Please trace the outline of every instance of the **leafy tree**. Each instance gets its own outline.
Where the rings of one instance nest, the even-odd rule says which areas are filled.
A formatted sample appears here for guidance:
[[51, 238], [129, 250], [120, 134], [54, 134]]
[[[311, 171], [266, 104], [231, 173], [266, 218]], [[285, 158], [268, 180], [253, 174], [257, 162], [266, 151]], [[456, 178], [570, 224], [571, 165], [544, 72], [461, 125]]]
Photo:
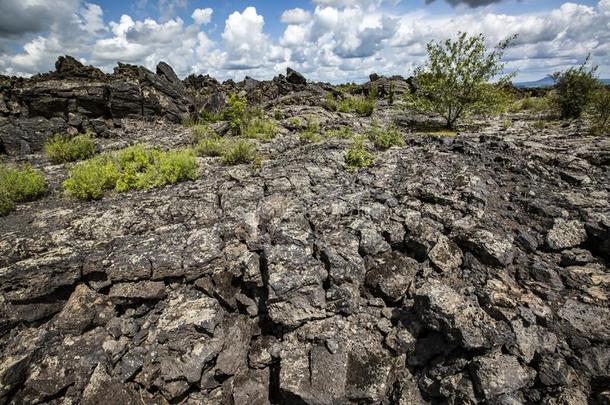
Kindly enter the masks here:
[[417, 69], [415, 75], [416, 91], [407, 95], [407, 106], [425, 112], [436, 112], [445, 119], [447, 127], [452, 128], [457, 120], [472, 111], [482, 112], [492, 109], [503, 97], [503, 91], [513, 75], [507, 75], [500, 78], [494, 85], [490, 85], [489, 81], [495, 78], [502, 72], [504, 65], [500, 62], [505, 50], [516, 37], [511, 37], [501, 42], [492, 50], [488, 50], [485, 44], [485, 39], [483, 35], [470, 36], [466, 33], [459, 33], [456, 40], [448, 39], [442, 42], [431, 42], [427, 44], [428, 60], [424, 66]]
[[572, 67], [562, 72], [557, 72], [552, 75], [555, 80], [555, 93], [553, 99], [561, 114], [561, 118], [567, 119], [572, 118], [580, 118], [582, 114], [586, 109], [594, 93], [600, 88], [601, 84], [596, 76], [597, 66], [587, 67], [590, 59], [590, 54], [585, 60], [583, 64], [577, 68]]

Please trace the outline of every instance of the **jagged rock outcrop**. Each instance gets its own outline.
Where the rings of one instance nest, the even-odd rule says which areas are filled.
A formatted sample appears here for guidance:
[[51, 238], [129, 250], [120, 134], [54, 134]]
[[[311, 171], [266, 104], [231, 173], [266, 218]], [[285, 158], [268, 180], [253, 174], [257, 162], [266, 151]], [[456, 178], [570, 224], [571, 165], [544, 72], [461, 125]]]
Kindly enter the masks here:
[[[108, 194], [93, 203], [66, 198], [59, 187], [69, 167], [50, 164], [39, 153], [19, 158], [43, 169], [51, 187], [44, 199], [24, 204], [0, 220], [0, 403], [107, 403], [110, 394], [114, 403], [307, 404], [400, 404], [483, 403], [602, 404], [610, 398], [609, 247], [610, 241], [609, 172], [610, 140], [580, 134], [576, 125], [557, 127], [540, 134], [516, 120], [515, 129], [501, 131], [495, 121], [485, 121], [486, 127], [445, 138], [410, 132], [408, 114], [380, 100], [371, 118], [326, 110], [316, 103], [335, 88], [322, 84], [293, 85], [281, 75], [271, 81], [217, 82], [209, 78], [192, 76], [174, 86], [166, 66], [160, 65], [160, 76], [130, 65], [119, 65], [112, 77], [53, 79], [55, 88], [65, 80], [71, 95], [79, 82], [88, 91], [99, 87], [165, 86], [169, 94], [180, 86], [207, 97], [250, 88], [248, 96], [262, 99], [268, 115], [277, 112], [281, 135], [258, 146], [265, 159], [258, 165], [221, 166], [216, 158], [201, 158], [198, 179], [158, 189]], [[314, 116], [325, 130], [347, 125], [362, 134], [373, 122], [398, 126], [407, 145], [377, 152], [376, 162], [368, 169], [348, 170], [343, 156], [351, 140], [336, 138], [304, 144], [289, 122], [291, 118]], [[117, 119], [116, 138], [96, 138], [101, 150], [113, 150], [127, 143], [142, 142], [165, 148], [184, 147], [192, 140], [188, 129], [165, 120], [149, 122], [136, 115]], [[4, 93], [28, 94], [38, 81], [49, 86], [50, 78], [15, 81]], [[78, 117], [88, 116], [94, 107], [75, 96]], [[64, 60], [61, 74], [80, 75], [78, 65]], [[16, 115], [12, 118], [22, 125], [35, 118]], [[67, 123], [60, 114], [43, 119]], [[126, 111], [134, 99], [124, 96]]]
[[55, 72], [36, 76], [31, 79], [7, 78], [0, 79], [0, 140], [4, 150], [10, 154], [25, 154], [41, 150], [45, 140], [55, 133], [76, 132], [89, 130], [100, 136], [111, 136], [112, 130], [120, 126], [120, 119], [129, 117], [147, 119], [164, 118], [177, 123], [194, 113], [194, 104], [170, 66], [160, 62], [157, 75], [142, 67], [120, 64], [110, 76], [91, 66], [85, 66], [68, 56], [58, 58]]

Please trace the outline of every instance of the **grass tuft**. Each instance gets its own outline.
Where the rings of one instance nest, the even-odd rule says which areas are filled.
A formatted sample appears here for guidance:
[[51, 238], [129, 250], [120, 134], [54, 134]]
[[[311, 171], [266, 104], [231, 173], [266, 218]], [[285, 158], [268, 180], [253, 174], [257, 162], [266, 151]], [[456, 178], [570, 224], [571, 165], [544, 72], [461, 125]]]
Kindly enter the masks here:
[[388, 149], [394, 146], [404, 146], [405, 142], [404, 138], [400, 132], [395, 127], [391, 126], [384, 128], [374, 125], [368, 132], [368, 137], [374, 144], [377, 149], [384, 150]]
[[365, 138], [361, 136], [355, 137], [354, 138], [352, 146], [348, 149], [345, 155], [345, 160], [348, 166], [353, 169], [368, 167], [374, 163], [375, 157], [373, 153], [369, 152], [365, 145]]
[[347, 113], [356, 113], [361, 116], [369, 116], [373, 113], [375, 106], [375, 99], [368, 99], [361, 97], [356, 97], [348, 96], [338, 102], [337, 107], [337, 111]]

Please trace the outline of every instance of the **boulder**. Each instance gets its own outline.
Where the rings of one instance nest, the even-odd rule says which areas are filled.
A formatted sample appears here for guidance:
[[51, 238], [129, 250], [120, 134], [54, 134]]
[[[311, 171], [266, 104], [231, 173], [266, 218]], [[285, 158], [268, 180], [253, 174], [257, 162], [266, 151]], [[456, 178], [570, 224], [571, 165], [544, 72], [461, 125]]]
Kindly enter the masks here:
[[448, 272], [456, 270], [461, 266], [463, 259], [463, 254], [460, 248], [452, 241], [444, 235], [440, 235], [434, 247], [427, 253], [430, 260], [436, 268], [443, 272]]
[[535, 372], [522, 366], [515, 357], [498, 353], [480, 357], [473, 363], [472, 368], [473, 381], [477, 390], [487, 400], [491, 400], [503, 394], [510, 394], [527, 386], [534, 378]]
[[307, 84], [307, 79], [300, 73], [296, 71], [291, 68], [287, 68], [287, 71], [286, 80], [290, 83], [298, 85], [303, 85]]
[[157, 64], [156, 69], [156, 74], [165, 77], [171, 84], [181, 85], [181, 82], [171, 66], [165, 62], [162, 61]]
[[579, 221], [575, 220], [567, 221], [561, 218], [555, 219], [555, 221], [552, 229], [547, 233], [546, 242], [548, 247], [553, 250], [561, 250], [578, 246], [587, 240], [587, 234], [583, 224]]

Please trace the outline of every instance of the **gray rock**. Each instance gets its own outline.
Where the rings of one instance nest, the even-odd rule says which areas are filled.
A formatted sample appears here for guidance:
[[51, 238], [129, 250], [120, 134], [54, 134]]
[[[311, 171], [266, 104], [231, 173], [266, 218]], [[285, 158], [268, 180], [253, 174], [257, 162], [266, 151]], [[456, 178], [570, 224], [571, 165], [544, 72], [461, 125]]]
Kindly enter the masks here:
[[546, 242], [548, 247], [553, 250], [561, 250], [581, 245], [588, 238], [583, 224], [579, 221], [575, 220], [567, 221], [561, 218], [557, 218], [552, 229], [547, 233]]
[[534, 376], [533, 372], [521, 366], [515, 357], [498, 353], [479, 358], [473, 363], [472, 370], [472, 374], [476, 389], [488, 400], [501, 395], [511, 393], [526, 387], [532, 380]]
[[499, 266], [506, 266], [512, 263], [514, 256], [513, 237], [507, 236], [497, 235], [485, 229], [477, 229], [469, 232], [462, 236], [462, 242], [467, 248], [471, 250], [483, 261], [492, 265]]
[[385, 253], [368, 266], [369, 268], [366, 277], [366, 285], [370, 288], [377, 291], [390, 301], [396, 302], [402, 299], [413, 281], [420, 267], [418, 262], [397, 252], [391, 251]]
[[415, 306], [421, 322], [428, 327], [443, 333], [449, 341], [456, 341], [463, 347], [467, 349], [475, 349], [490, 348], [503, 342], [502, 331], [496, 321], [484, 312], [473, 297], [467, 297], [436, 280], [430, 280], [415, 291]]
[[286, 79], [289, 83], [300, 85], [305, 85], [307, 82], [306, 78], [300, 73], [290, 68], [287, 68], [287, 72]]
[[121, 283], [113, 284], [109, 292], [109, 297], [116, 300], [127, 300], [142, 299], [153, 300], [165, 298], [165, 284], [161, 281], [157, 282], [151, 281], [139, 281], [141, 282], [127, 283]]
[[463, 254], [459, 247], [452, 241], [443, 235], [440, 235], [437, 242], [434, 246], [428, 253], [429, 258], [436, 268], [443, 272], [449, 272], [457, 269], [461, 266], [463, 259]]
[[610, 309], [586, 304], [570, 299], [568, 299], [558, 312], [558, 316], [566, 322], [574, 330], [586, 338], [598, 341], [610, 342], [610, 328], [608, 328], [607, 321], [610, 317]]

